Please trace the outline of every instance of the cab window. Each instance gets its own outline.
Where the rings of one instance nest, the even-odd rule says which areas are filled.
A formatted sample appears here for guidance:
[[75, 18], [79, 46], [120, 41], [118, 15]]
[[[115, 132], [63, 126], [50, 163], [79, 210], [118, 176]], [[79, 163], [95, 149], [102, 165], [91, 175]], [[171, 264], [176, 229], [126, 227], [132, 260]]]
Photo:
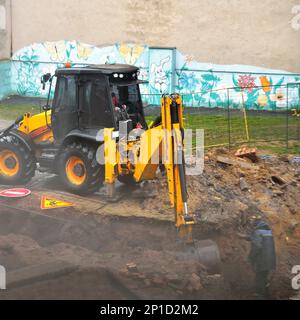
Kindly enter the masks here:
[[97, 76], [97, 77], [89, 76], [91, 77], [82, 77], [82, 84], [80, 87], [80, 120], [81, 126], [85, 128], [104, 127], [113, 127], [113, 120], [109, 102], [107, 88], [105, 78]]
[[54, 108], [58, 111], [62, 111], [69, 112], [76, 111], [76, 80], [74, 76], [62, 76], [58, 78], [58, 80], [57, 89], [54, 101]]

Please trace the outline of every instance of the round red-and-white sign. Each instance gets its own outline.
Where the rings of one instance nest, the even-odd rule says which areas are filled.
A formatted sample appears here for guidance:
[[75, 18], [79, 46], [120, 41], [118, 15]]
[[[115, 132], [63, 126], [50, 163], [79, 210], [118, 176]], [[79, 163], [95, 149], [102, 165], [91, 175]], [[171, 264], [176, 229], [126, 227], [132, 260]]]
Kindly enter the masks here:
[[0, 194], [1, 197], [16, 198], [25, 197], [31, 194], [31, 191], [27, 189], [21, 188], [12, 188], [14, 189], [9, 189], [1, 191]]

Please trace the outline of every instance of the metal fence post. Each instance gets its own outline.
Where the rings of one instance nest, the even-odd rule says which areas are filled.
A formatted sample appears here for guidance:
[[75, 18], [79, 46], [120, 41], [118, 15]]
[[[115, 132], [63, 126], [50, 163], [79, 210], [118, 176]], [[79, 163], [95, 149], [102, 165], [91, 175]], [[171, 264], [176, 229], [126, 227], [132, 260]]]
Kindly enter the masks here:
[[241, 92], [242, 100], [242, 108], [244, 120], [245, 129], [246, 137], [246, 141], [248, 142], [250, 141], [249, 132], [248, 122], [246, 109], [244, 95], [244, 91], [242, 88]]
[[[299, 101], [297, 107], [297, 115], [300, 110], [300, 84], [298, 84], [298, 95]], [[300, 123], [298, 118], [297, 125], [297, 139], [299, 139], [300, 137]]]
[[230, 103], [229, 90], [231, 89], [227, 88], [227, 117], [228, 133], [228, 145], [230, 150], [231, 146], [231, 131], [230, 114]]
[[177, 50], [178, 49], [174, 48], [172, 50], [172, 71], [171, 87], [171, 91], [172, 93], [176, 91], [176, 79], [177, 79], [176, 75], [177, 61], [176, 62], [177, 54]]
[[288, 128], [289, 122], [288, 120], [289, 116], [289, 87], [288, 83], [286, 89], [287, 87], [286, 98], [287, 99], [286, 106], [286, 147], [287, 151], [289, 147], [289, 126]]

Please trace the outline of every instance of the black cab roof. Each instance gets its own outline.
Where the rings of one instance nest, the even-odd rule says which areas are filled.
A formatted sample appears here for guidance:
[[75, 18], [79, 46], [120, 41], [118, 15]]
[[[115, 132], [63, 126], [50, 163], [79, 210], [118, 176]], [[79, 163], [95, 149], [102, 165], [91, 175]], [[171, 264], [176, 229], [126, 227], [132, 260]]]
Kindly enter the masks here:
[[108, 76], [116, 73], [129, 74], [137, 72], [140, 69], [136, 67], [131, 65], [123, 64], [103, 64], [101, 65], [95, 65], [83, 66], [79, 67], [61, 68], [57, 69], [55, 74], [57, 75], [66, 74], [101, 74], [108, 75]]

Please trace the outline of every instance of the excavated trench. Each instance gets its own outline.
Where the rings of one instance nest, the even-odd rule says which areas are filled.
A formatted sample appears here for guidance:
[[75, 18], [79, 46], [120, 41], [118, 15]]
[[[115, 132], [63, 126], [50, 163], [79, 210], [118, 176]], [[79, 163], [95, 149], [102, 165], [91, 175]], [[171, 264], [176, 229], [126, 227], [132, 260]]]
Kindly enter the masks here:
[[[120, 200], [114, 203], [105, 202], [100, 193], [86, 199], [62, 192], [55, 179], [39, 174], [28, 187], [33, 191], [32, 196], [19, 200], [0, 200], [0, 262], [15, 279], [6, 291], [0, 290], [0, 299], [18, 298], [23, 299], [135, 299], [255, 299], [254, 275], [247, 260], [250, 244], [239, 236], [250, 232], [248, 219], [254, 215], [260, 216], [269, 223], [274, 233], [277, 256], [277, 270], [273, 273], [270, 285], [271, 299], [286, 299], [296, 294], [291, 288], [292, 266], [300, 264], [300, 218], [299, 203], [300, 167], [290, 163], [288, 159], [274, 157], [268, 160], [261, 160], [253, 166], [221, 163], [216, 160], [219, 154], [236, 161], [233, 155], [223, 149], [206, 153], [205, 169], [202, 175], [187, 177], [190, 211], [196, 214], [197, 223], [194, 229], [195, 240], [211, 239], [219, 245], [222, 264], [220, 274], [212, 274], [196, 259], [185, 253], [185, 249], [177, 240], [173, 215], [167, 196], [167, 184], [164, 176], [148, 185], [144, 193], [139, 189], [119, 188]], [[39, 210], [39, 203], [43, 193], [74, 203], [74, 208], [63, 208], [55, 210]], [[244, 183], [241, 189], [241, 179]]]
[[[222, 268], [221, 275], [210, 275], [196, 259], [178, 258], [177, 252], [183, 248], [178, 244], [175, 230], [171, 223], [146, 219], [141, 219], [110, 217], [103, 218], [93, 214], [83, 215], [75, 211], [61, 213], [59, 218], [55, 216], [33, 213], [23, 209], [13, 209], [2, 204], [0, 216], [0, 260], [9, 273], [33, 266], [49, 264], [50, 268], [54, 261], [63, 261], [78, 268], [69, 273], [42, 278], [38, 281], [29, 278], [25, 284], [0, 293], [3, 299], [15, 298], [20, 299], [74, 299], [138, 299], [169, 298], [182, 299], [186, 298], [197, 299], [254, 299], [253, 275], [246, 261], [248, 246], [244, 244], [237, 246], [232, 236], [232, 229], [206, 233], [202, 228], [195, 228], [195, 237], [199, 239], [211, 238], [219, 244], [222, 257]], [[125, 268], [127, 263], [134, 263], [136, 270], [132, 273]], [[196, 286], [190, 281], [192, 274], [197, 274], [200, 279], [196, 278]]]

